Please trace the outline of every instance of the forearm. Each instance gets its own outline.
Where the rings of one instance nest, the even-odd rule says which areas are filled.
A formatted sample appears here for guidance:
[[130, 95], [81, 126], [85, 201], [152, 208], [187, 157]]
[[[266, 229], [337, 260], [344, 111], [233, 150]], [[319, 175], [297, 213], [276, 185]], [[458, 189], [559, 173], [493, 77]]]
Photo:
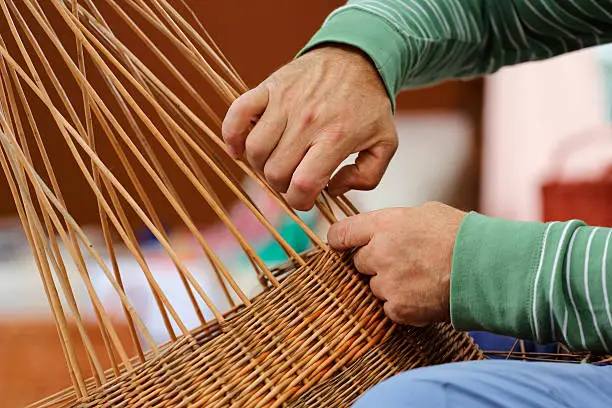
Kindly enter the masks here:
[[[581, 226], [575, 229], [568, 242], [562, 249], [562, 256], [565, 255], [563, 265], [558, 267], [553, 276], [547, 280], [544, 273], [542, 277], [543, 290], [538, 291], [539, 300], [548, 306], [549, 312], [538, 308], [537, 319], [539, 326], [544, 326], [548, 320], [550, 329], [543, 327], [541, 330], [544, 336], [549, 335], [551, 339], [561, 341], [573, 349], [583, 349], [609, 352], [612, 345], [612, 316], [610, 312], [611, 305], [609, 296], [612, 280], [612, 256], [608, 259], [611, 229]], [[570, 230], [576, 226], [569, 226]], [[548, 296], [544, 290], [549, 291]]]
[[323, 26], [302, 52], [324, 43], [345, 43], [359, 48], [370, 56], [377, 67], [392, 99], [400, 90], [433, 84], [447, 79], [472, 77], [494, 72], [504, 66], [551, 57], [566, 52], [610, 41], [612, 37], [612, 2], [599, 0], [352, 0], [329, 16]]
[[517, 337], [533, 339], [541, 343], [559, 341], [576, 350], [608, 351], [612, 343], [612, 320], [609, 294], [612, 289], [612, 255], [608, 257], [611, 229], [589, 227], [578, 221], [551, 224], [514, 222], [494, 219], [471, 213], [462, 226], [457, 240], [453, 262], [451, 293], [451, 313], [454, 326], [462, 330], [485, 330]]

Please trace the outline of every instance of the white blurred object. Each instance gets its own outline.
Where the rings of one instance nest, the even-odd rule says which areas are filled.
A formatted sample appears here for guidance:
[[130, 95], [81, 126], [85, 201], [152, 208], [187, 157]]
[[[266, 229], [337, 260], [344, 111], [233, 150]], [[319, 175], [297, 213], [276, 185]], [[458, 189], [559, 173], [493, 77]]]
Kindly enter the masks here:
[[606, 112], [608, 121], [612, 121], [612, 44], [607, 44], [595, 48], [595, 55], [598, 62], [601, 73], [606, 102]]
[[9, 316], [39, 315], [50, 316], [48, 303], [38, 274], [36, 265], [23, 229], [18, 219], [2, 219], [0, 223], [0, 317], [5, 318]]
[[446, 113], [398, 114], [395, 119], [399, 137], [399, 148], [379, 186], [375, 190], [367, 192], [353, 191], [346, 195], [355, 202], [360, 210], [365, 211], [391, 207], [417, 205], [430, 200], [444, 201], [448, 200], [469, 160], [473, 130], [467, 117], [459, 113]]

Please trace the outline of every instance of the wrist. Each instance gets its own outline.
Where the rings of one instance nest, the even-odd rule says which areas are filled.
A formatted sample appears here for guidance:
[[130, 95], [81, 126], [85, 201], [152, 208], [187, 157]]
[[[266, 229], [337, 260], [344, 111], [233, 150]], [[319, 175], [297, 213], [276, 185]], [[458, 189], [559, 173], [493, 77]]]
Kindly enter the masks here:
[[316, 65], [323, 67], [324, 71], [330, 74], [339, 76], [338, 80], [352, 86], [353, 90], [361, 92], [369, 98], [372, 103], [382, 107], [386, 105], [388, 109], [392, 109], [391, 103], [388, 98], [384, 82], [373, 60], [363, 51], [355, 46], [339, 43], [322, 43], [311, 48], [300, 56], [298, 60], [305, 60], [312, 59]]
[[384, 83], [377, 70], [375, 62], [370, 57], [370, 56], [359, 48], [348, 44], [341, 43], [325, 42], [314, 46], [299, 57], [306, 58], [310, 57], [323, 58], [334, 63], [349, 66], [362, 71], [376, 76], [384, 90]]
[[299, 55], [299, 58], [303, 58], [307, 56], [317, 55], [332, 59], [355, 62], [361, 66], [367, 67], [376, 71], [376, 65], [368, 55], [358, 47], [348, 44], [330, 41], [326, 42], [318, 43], [309, 48]]
[[321, 28], [298, 54], [300, 56], [317, 47], [326, 47], [332, 43], [336, 48], [340, 44], [360, 50], [363, 54], [367, 55], [369, 60], [373, 64], [381, 79], [392, 109], [395, 110], [395, 95], [401, 90], [405, 69], [405, 40], [400, 33], [383, 18], [377, 15], [355, 8], [341, 8], [332, 14]]

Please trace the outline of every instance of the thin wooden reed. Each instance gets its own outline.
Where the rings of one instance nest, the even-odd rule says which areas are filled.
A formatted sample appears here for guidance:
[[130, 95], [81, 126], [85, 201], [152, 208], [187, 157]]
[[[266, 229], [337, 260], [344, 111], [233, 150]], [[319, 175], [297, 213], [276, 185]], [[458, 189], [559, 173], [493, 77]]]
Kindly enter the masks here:
[[[347, 406], [376, 383], [402, 371], [430, 364], [484, 358], [468, 337], [443, 324], [421, 329], [395, 326], [385, 316], [380, 302], [371, 295], [367, 280], [355, 271], [349, 254], [335, 254], [274, 189], [245, 162], [230, 159], [219, 136], [221, 120], [230, 103], [248, 88], [185, 1], [153, 0], [0, 0], [0, 162], [36, 263], [52, 311], [73, 386], [30, 406], [35, 407], [214, 407]], [[135, 228], [144, 228], [154, 237], [170, 264], [198, 323], [190, 327], [158, 277]], [[194, 214], [208, 213], [233, 241], [259, 287], [244, 287]], [[139, 267], [165, 332], [160, 340], [134, 305], [122, 260], [127, 255]], [[231, 216], [235, 209], [243, 209], [285, 253], [286, 264], [269, 266]], [[247, 180], [269, 198], [278, 210], [302, 230], [311, 243], [308, 252], [297, 252], [245, 187]], [[346, 197], [331, 197], [326, 191], [317, 199], [318, 218], [330, 223], [359, 211]], [[82, 221], [73, 215], [80, 204], [69, 198], [70, 182], [79, 183], [82, 197], [94, 202], [95, 223], [102, 239], [95, 245]], [[172, 231], [188, 233], [213, 279], [198, 275], [179, 251]], [[112, 290], [120, 315], [113, 314], [98, 292], [93, 278], [104, 280]], [[59, 154], [73, 170], [71, 182], [60, 175]], [[117, 324], [128, 326], [130, 343], [122, 343], [117, 333]], [[92, 311], [98, 332], [86, 330], [86, 311]], [[95, 352], [91, 336], [102, 336], [104, 355]], [[171, 213], [176, 224], [168, 230], [161, 212]], [[77, 336], [71, 335], [67, 325], [75, 323]], [[81, 286], [86, 296], [74, 295]]]

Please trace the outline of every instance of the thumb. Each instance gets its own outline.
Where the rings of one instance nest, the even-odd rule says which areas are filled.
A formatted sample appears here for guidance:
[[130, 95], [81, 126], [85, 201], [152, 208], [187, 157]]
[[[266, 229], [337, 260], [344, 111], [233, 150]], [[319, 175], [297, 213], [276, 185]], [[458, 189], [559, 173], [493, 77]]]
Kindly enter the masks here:
[[327, 237], [329, 245], [334, 249], [340, 251], [346, 250], [357, 247], [361, 247], [367, 245], [373, 236], [376, 228], [373, 218], [373, 213], [365, 213], [352, 216], [333, 224], [329, 229]]
[[376, 187], [380, 182], [397, 148], [389, 143], [381, 143], [359, 153], [354, 164], [348, 165], [340, 169], [330, 182], [328, 188], [329, 193], [333, 196], [338, 196], [352, 190], [370, 190]]
[[269, 100], [268, 91], [265, 86], [261, 85], [248, 91], [235, 100], [228, 111], [222, 125], [222, 136], [227, 145], [229, 153], [235, 158], [240, 158], [245, 150], [245, 142], [250, 131], [253, 126], [266, 109]]

